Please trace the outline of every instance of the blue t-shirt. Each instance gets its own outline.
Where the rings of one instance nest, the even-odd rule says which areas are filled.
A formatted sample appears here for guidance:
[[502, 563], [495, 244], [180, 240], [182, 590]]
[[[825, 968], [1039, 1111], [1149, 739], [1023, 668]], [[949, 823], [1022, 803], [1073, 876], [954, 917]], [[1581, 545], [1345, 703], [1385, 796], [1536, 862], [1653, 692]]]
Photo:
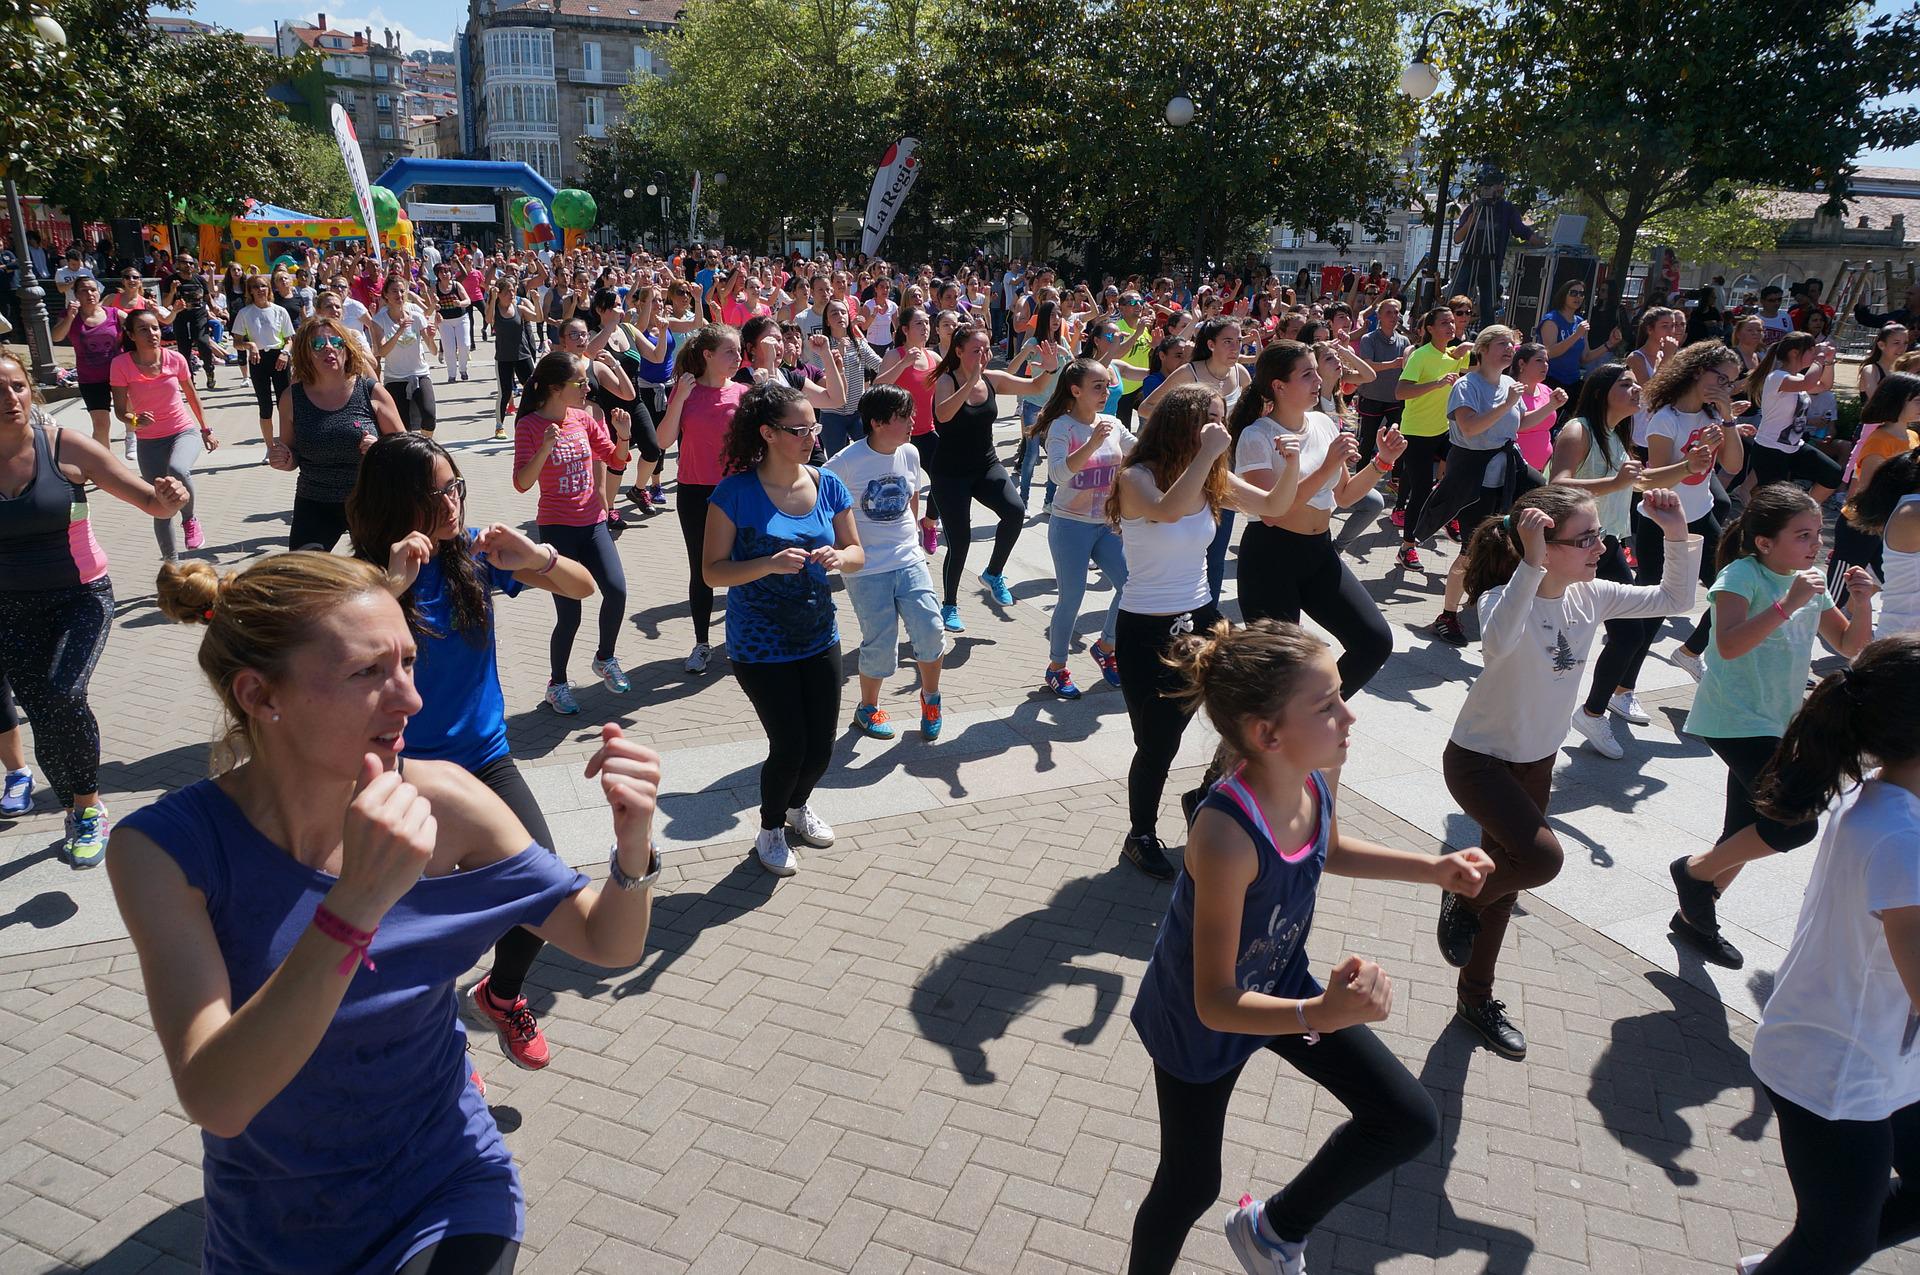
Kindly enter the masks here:
[[[413, 677], [423, 706], [408, 722], [404, 734], [405, 756], [450, 761], [472, 770], [509, 753], [499, 676], [490, 599], [485, 634], [465, 634], [454, 626], [453, 601], [437, 557], [423, 566], [410, 594], [422, 622]], [[475, 556], [482, 585], [489, 595], [496, 589], [511, 598], [523, 588], [511, 573], [493, 566], [482, 553]], [[470, 541], [478, 533], [468, 529]]]
[[696, 272], [694, 280], [701, 293], [701, 300], [703, 305], [713, 286], [716, 273], [712, 268], [704, 268]]
[[[537, 926], [588, 880], [547, 850], [532, 844], [519, 854], [477, 869], [419, 880], [382, 918], [370, 951], [376, 970], [359, 969], [310, 1059], [236, 1138], [202, 1134], [205, 1213], [203, 1271], [211, 1275], [264, 1271], [301, 1275], [352, 1271], [389, 1274], [414, 1253], [452, 1234], [522, 1236], [525, 1202], [510, 1153], [471, 1078], [465, 1031], [457, 1015], [455, 983], [515, 925]], [[234, 1009], [242, 1007], [284, 962], [337, 878], [304, 866], [258, 831], [215, 781], [203, 780], [121, 820], [156, 843], [201, 895], [224, 962]]]
[[[823, 567], [811, 562], [794, 575], [775, 574], [727, 589], [726, 636], [729, 658], [735, 662], [772, 663], [803, 659], [827, 650], [839, 641], [829, 575]], [[709, 501], [736, 526], [731, 560], [742, 561], [768, 557], [790, 546], [805, 551], [834, 544], [834, 518], [852, 505], [850, 493], [840, 478], [827, 470], [811, 470], [818, 486], [814, 507], [799, 517], [782, 513], [773, 503], [755, 472], [736, 474], [717, 484]]]
[[[1279, 850], [1257, 800], [1236, 775], [1216, 785], [1201, 805], [1233, 816], [1254, 843], [1259, 871], [1245, 894], [1235, 968], [1235, 984], [1243, 990], [1284, 998], [1305, 999], [1322, 990], [1310, 972], [1306, 948], [1333, 820], [1333, 798], [1322, 776], [1314, 771], [1311, 780], [1318, 807], [1312, 844]], [[1194, 1002], [1194, 885], [1184, 869], [1178, 875], [1170, 904], [1130, 1017], [1153, 1061], [1182, 1081], [1208, 1084], [1238, 1067], [1274, 1038], [1211, 1030], [1200, 1021]]]
[[[1587, 339], [1583, 335], [1558, 356], [1550, 357], [1548, 365], [1548, 375], [1561, 385], [1571, 385], [1583, 378], [1582, 362], [1588, 350]], [[1541, 326], [1552, 325], [1552, 342], [1564, 340], [1584, 319], [1577, 314], [1569, 320], [1557, 310], [1548, 313], [1541, 321]]]

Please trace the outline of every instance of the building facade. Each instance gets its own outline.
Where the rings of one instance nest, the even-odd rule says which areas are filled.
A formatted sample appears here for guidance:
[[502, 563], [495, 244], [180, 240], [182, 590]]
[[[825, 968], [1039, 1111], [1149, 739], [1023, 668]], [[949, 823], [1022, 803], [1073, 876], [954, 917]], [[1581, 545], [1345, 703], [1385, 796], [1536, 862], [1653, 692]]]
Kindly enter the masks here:
[[1377, 234], [1351, 222], [1341, 226], [1349, 241], [1343, 249], [1337, 241], [1320, 239], [1308, 230], [1276, 225], [1269, 235], [1268, 269], [1284, 280], [1290, 280], [1304, 268], [1317, 286], [1323, 267], [1342, 266], [1364, 269], [1379, 261], [1391, 277], [1404, 281], [1418, 268], [1431, 243], [1431, 231], [1422, 224], [1419, 210], [1409, 209], [1389, 213], [1385, 232]]
[[369, 174], [375, 178], [396, 160], [410, 154], [405, 58], [400, 49], [397, 33], [389, 29], [377, 34], [371, 29], [350, 32], [331, 28], [322, 12], [314, 25], [286, 21], [277, 26], [277, 48], [282, 56], [291, 57], [310, 49], [320, 56], [320, 70], [314, 82], [296, 84], [318, 112], [337, 102], [352, 120]]
[[684, 0], [524, 0], [520, 3], [470, 0], [468, 27], [458, 35], [464, 146], [469, 157], [527, 163], [557, 187], [577, 183], [584, 169], [577, 149], [581, 140], [603, 137], [624, 116], [621, 90], [636, 77], [667, 73], [657, 49], [660, 38], [676, 24]]

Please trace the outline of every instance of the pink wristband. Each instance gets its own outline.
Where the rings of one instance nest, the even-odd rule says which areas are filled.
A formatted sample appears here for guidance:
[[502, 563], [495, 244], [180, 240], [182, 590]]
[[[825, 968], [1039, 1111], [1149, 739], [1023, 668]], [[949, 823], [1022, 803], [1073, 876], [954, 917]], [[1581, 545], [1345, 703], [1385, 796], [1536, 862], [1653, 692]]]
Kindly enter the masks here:
[[1791, 621], [1791, 614], [1785, 609], [1780, 601], [1776, 601], [1773, 605], [1773, 609], [1778, 615], [1783, 623]]
[[349, 950], [338, 967], [338, 973], [343, 976], [352, 973], [357, 963], [373, 973], [378, 971], [368, 952], [376, 931], [363, 931], [349, 924], [322, 904], [316, 908], [312, 924], [325, 936], [347, 946]]

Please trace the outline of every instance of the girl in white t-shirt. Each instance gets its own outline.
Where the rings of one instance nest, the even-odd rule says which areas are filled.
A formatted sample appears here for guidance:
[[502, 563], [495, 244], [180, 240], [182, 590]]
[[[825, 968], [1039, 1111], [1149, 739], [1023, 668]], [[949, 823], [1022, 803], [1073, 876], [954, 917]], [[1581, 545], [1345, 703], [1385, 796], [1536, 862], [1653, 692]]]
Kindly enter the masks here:
[[1748, 394], [1759, 406], [1760, 417], [1752, 454], [1755, 486], [1784, 481], [1807, 481], [1814, 501], [1823, 503], [1841, 483], [1841, 466], [1807, 440], [1811, 396], [1831, 391], [1837, 357], [1831, 344], [1818, 342], [1811, 333], [1795, 332], [1772, 344], [1748, 381]]
[[1082, 357], [1065, 366], [1036, 419], [1035, 435], [1045, 439], [1051, 495], [1048, 523], [1048, 542], [1055, 573], [1057, 598], [1049, 628], [1050, 649], [1044, 684], [1062, 699], [1080, 696], [1066, 663], [1087, 584], [1089, 565], [1098, 566], [1113, 594], [1099, 637], [1089, 651], [1104, 680], [1117, 687], [1120, 679], [1114, 644], [1120, 596], [1128, 574], [1119, 532], [1107, 520], [1106, 509], [1115, 475], [1134, 447], [1135, 434], [1103, 409], [1109, 397], [1111, 373], [1106, 364]]
[[1797, 1205], [1794, 1227], [1772, 1254], [1741, 1259], [1746, 1275], [1854, 1272], [1877, 1252], [1920, 1237], [1920, 635], [1902, 635], [1869, 644], [1852, 666], [1824, 679], [1792, 720], [1772, 765], [1761, 775], [1756, 797], [1769, 816], [1786, 822], [1814, 819], [1839, 797], [1812, 872], [1788, 955], [1781, 965], [1752, 1048], [1751, 1068], [1766, 1088], [1779, 1123], [1782, 1153]]

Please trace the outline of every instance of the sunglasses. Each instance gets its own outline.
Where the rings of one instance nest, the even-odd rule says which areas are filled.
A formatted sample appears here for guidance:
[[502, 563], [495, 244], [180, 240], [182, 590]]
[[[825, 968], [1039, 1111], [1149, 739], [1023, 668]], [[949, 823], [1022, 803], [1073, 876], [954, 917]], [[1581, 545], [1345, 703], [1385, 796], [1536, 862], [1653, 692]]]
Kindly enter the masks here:
[[331, 348], [344, 348], [346, 340], [337, 336], [317, 336], [312, 341], [312, 348], [316, 350], [325, 350]]
[[1455, 315], [1460, 316], [1470, 316], [1475, 312], [1470, 308], [1453, 308], [1451, 312]]
[[583, 379], [575, 379], [563, 383], [569, 387], [582, 388], [586, 388], [590, 386], [590, 381]]
[[430, 496], [437, 499], [445, 499], [450, 497], [457, 502], [464, 502], [467, 492], [466, 480], [462, 477], [456, 477], [444, 486], [431, 490]]

